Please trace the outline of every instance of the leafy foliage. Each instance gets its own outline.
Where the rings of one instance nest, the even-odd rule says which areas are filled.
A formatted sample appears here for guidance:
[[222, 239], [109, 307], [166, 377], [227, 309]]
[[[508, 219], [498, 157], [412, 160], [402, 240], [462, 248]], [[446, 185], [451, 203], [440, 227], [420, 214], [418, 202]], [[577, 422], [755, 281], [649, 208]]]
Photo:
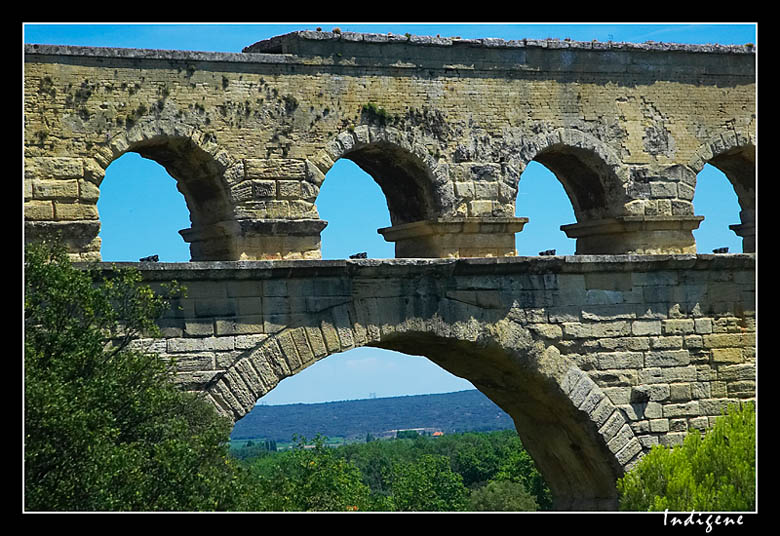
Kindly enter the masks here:
[[231, 423], [218, 415], [209, 402], [180, 390], [171, 381], [171, 364], [150, 353], [130, 349], [129, 342], [141, 333], [156, 334], [155, 320], [168, 307], [165, 299], [140, 284], [140, 274], [130, 270], [117, 270], [102, 279], [94, 272], [74, 268], [61, 248], [37, 244], [25, 248], [25, 431], [25, 508], [38, 511], [211, 510], [238, 508], [236, 491], [243, 489], [243, 475], [236, 462], [226, 456]]
[[424, 454], [414, 461], [395, 463], [390, 476], [394, 511], [465, 511], [468, 498], [468, 490], [463, 484], [462, 477], [457, 473], [453, 472], [447, 458], [440, 455]]
[[703, 435], [696, 429], [687, 435], [682, 445], [671, 449], [656, 445], [639, 463], [635, 468], [618, 481], [618, 489], [621, 495], [620, 506], [621, 510], [664, 511], [747, 511], [755, 509], [755, 404], [745, 402], [741, 407], [731, 406], [726, 414], [719, 418], [712, 430]]
[[469, 501], [469, 510], [474, 511], [535, 511], [539, 509], [534, 497], [525, 488], [521, 483], [504, 480], [492, 480], [486, 485], [472, 492]]
[[370, 509], [369, 487], [362, 483], [359, 470], [342, 458], [335, 456], [332, 449], [324, 446], [321, 438], [316, 438], [312, 449], [307, 447], [302, 437], [294, 449], [269, 457], [263, 457], [256, 461], [252, 467], [253, 483], [252, 498], [249, 505], [253, 510], [286, 512], [293, 511], [345, 511]]
[[[329, 500], [318, 502], [338, 510], [353, 509], [380, 511], [411, 511], [520, 510], [537, 510], [551, 506], [550, 492], [514, 431], [457, 434], [435, 438], [421, 436], [410, 438], [349, 444], [335, 448], [324, 448], [321, 436], [307, 451], [300, 440], [293, 452], [280, 452], [247, 461], [254, 478], [261, 482], [262, 498], [252, 504], [259, 509], [303, 510], [313, 508], [305, 497], [322, 495], [329, 489]], [[361, 494], [348, 495], [343, 501], [335, 498], [339, 491], [333, 486], [338, 482], [344, 482], [347, 474], [351, 480], [357, 476], [364, 487], [360, 487], [352, 480], [341, 489], [349, 491], [359, 489]], [[330, 478], [313, 471], [315, 466], [325, 473], [332, 471]], [[297, 492], [297, 488], [309, 490], [303, 496]], [[302, 466], [311, 470], [303, 471], [295, 468]], [[302, 461], [316, 463], [306, 466]]]

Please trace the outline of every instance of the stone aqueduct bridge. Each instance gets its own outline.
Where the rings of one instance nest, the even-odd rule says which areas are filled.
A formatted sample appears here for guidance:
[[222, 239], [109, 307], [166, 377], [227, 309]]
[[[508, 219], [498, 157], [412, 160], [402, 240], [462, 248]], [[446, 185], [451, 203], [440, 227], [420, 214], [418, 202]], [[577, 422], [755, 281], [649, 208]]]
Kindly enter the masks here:
[[[161, 163], [176, 180], [190, 210], [192, 227], [181, 232], [191, 249], [192, 263], [138, 263], [152, 286], [174, 279], [190, 289], [161, 322], [164, 338], [137, 342], [176, 359], [181, 387], [205, 393], [223, 414], [238, 420], [277, 383], [329, 355], [359, 346], [375, 346], [428, 357], [445, 369], [467, 379], [510, 414], [523, 441], [545, 475], [560, 509], [608, 509], [616, 507], [615, 480], [654, 444], [677, 444], [689, 429], [707, 429], [730, 402], [756, 398], [755, 242], [755, 55], [752, 47], [449, 39], [301, 31], [258, 43], [236, 54], [26, 45], [25, 50], [25, 238], [59, 232], [77, 261], [100, 261], [99, 219], [96, 205], [106, 167], [123, 153], [134, 152]], [[397, 246], [395, 260], [319, 261], [321, 221], [315, 208], [319, 187], [338, 158], [351, 159], [376, 180], [386, 195], [392, 226], [379, 231]], [[577, 240], [576, 256], [515, 257], [514, 237], [526, 220], [515, 216], [515, 197], [522, 170], [533, 159], [547, 166], [563, 184], [578, 220], [563, 229]], [[722, 170], [735, 188], [742, 218], [731, 227], [743, 240], [743, 254], [697, 255], [692, 233], [700, 222], [692, 203], [697, 175], [707, 162]]]

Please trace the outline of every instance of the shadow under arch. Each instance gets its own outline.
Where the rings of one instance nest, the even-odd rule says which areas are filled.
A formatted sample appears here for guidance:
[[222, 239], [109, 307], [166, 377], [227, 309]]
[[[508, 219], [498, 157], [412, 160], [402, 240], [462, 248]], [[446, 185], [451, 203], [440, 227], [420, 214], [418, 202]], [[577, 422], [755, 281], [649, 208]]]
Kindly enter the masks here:
[[319, 180], [320, 185], [326, 174], [338, 159], [344, 158], [353, 162], [374, 179], [386, 198], [392, 226], [430, 219], [442, 211], [444, 203], [440, 188], [442, 183], [437, 164], [425, 147], [408, 141], [402, 132], [392, 127], [363, 125], [341, 133], [313, 160], [322, 175]]
[[[205, 394], [221, 413], [236, 421], [248, 413], [259, 399], [284, 379], [331, 355], [361, 346], [373, 346], [407, 354], [424, 356], [454, 375], [466, 379], [513, 418], [518, 434], [552, 491], [555, 508], [561, 510], [613, 510], [617, 508], [616, 481], [641, 452], [641, 446], [622, 413], [588, 375], [554, 347], [549, 347], [518, 323], [504, 319], [493, 323], [479, 321], [473, 316], [459, 316], [470, 320], [448, 322], [439, 313], [427, 314], [421, 310], [415, 315], [391, 321], [386, 310], [370, 299], [336, 305], [306, 324], [288, 328], [269, 336], [258, 346], [242, 356], [206, 386]], [[450, 304], [454, 308], [469, 307], [465, 304]], [[522, 392], [517, 392], [516, 385], [524, 385]]]
[[[211, 260], [229, 257], [229, 252], [215, 252], [213, 247], [202, 248], [196, 235], [203, 230], [212, 230], [235, 220], [234, 208], [231, 198], [229, 178], [237, 163], [206, 135], [191, 127], [172, 125], [167, 122], [149, 121], [139, 123], [112, 138], [96, 155], [96, 160], [105, 171], [112, 162], [127, 153], [134, 153], [160, 164], [176, 182], [176, 188], [184, 197], [189, 213], [191, 228], [179, 231], [186, 241], [190, 243], [191, 260]], [[222, 232], [222, 240], [226, 233]]]
[[431, 218], [435, 209], [431, 180], [423, 162], [407, 151], [389, 142], [379, 142], [361, 147], [344, 154], [343, 158], [351, 160], [372, 177], [380, 187], [386, 198], [392, 226]]
[[526, 139], [518, 157], [515, 157], [512, 167], [518, 170], [517, 181], [521, 180], [521, 175], [529, 162], [535, 161], [543, 165], [553, 173], [563, 187], [572, 205], [577, 222], [618, 216], [623, 214], [627, 198], [625, 192], [626, 173], [620, 160], [609, 147], [596, 138], [576, 130], [563, 128]]

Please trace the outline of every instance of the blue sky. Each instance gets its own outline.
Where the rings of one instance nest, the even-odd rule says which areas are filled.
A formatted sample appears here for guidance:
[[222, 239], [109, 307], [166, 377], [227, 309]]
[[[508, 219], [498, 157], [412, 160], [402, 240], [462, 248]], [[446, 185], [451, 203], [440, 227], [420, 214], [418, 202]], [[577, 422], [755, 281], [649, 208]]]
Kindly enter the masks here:
[[[260, 40], [291, 31], [317, 28], [364, 32], [514, 39], [531, 38], [568, 38], [579, 41], [606, 41], [740, 44], [757, 43], [757, 27], [753, 24], [368, 24], [337, 23], [251, 24], [29, 24], [24, 25], [24, 43], [234, 52]], [[110, 165], [102, 185], [98, 208], [101, 219], [102, 257], [108, 261], [135, 261], [144, 256], [157, 254], [162, 262], [189, 261], [189, 249], [177, 232], [190, 226], [187, 208], [171, 177], [156, 163], [129, 152]], [[285, 381], [259, 401], [268, 404], [324, 401], [447, 392], [473, 388], [467, 381], [448, 374], [426, 359], [368, 348], [333, 355]], [[320, 217], [329, 222], [322, 234], [323, 259], [344, 258], [359, 251], [367, 251], [370, 258], [392, 258], [395, 250], [375, 230], [390, 225], [388, 209], [380, 190], [371, 178], [349, 161], [341, 159], [327, 175], [317, 201]], [[516, 215], [530, 218], [527, 226], [517, 237], [518, 255], [535, 255], [541, 250], [556, 249], [558, 254], [573, 254], [575, 243], [561, 232], [559, 226], [575, 222], [571, 205], [559, 182], [543, 165], [532, 162], [520, 178]], [[731, 252], [742, 252], [741, 241], [727, 226], [741, 221], [735, 193], [723, 174], [708, 165], [699, 175], [694, 203], [695, 213], [706, 217], [694, 235], [700, 252], [709, 254], [713, 248], [727, 246]], [[340, 208], [345, 199], [357, 199], [348, 212]]]

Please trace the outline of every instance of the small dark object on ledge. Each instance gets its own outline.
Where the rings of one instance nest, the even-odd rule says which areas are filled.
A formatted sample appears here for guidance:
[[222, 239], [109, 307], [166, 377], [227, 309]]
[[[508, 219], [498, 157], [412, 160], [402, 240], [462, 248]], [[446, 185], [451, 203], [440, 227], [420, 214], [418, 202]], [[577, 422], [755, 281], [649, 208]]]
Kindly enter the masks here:
[[350, 259], [363, 259], [367, 258], [367, 252], [361, 252], [349, 256]]
[[554, 249], [550, 249], [548, 250], [540, 251], [539, 254], [541, 256], [553, 256], [556, 254], [556, 250]]
[[713, 253], [717, 254], [720, 253], [728, 253], [729, 249], [728, 247], [723, 247], [719, 248], [713, 249]]
[[152, 256], [144, 257], [139, 259], [140, 262], [159, 262], [159, 258], [158, 255], [150, 255]]

